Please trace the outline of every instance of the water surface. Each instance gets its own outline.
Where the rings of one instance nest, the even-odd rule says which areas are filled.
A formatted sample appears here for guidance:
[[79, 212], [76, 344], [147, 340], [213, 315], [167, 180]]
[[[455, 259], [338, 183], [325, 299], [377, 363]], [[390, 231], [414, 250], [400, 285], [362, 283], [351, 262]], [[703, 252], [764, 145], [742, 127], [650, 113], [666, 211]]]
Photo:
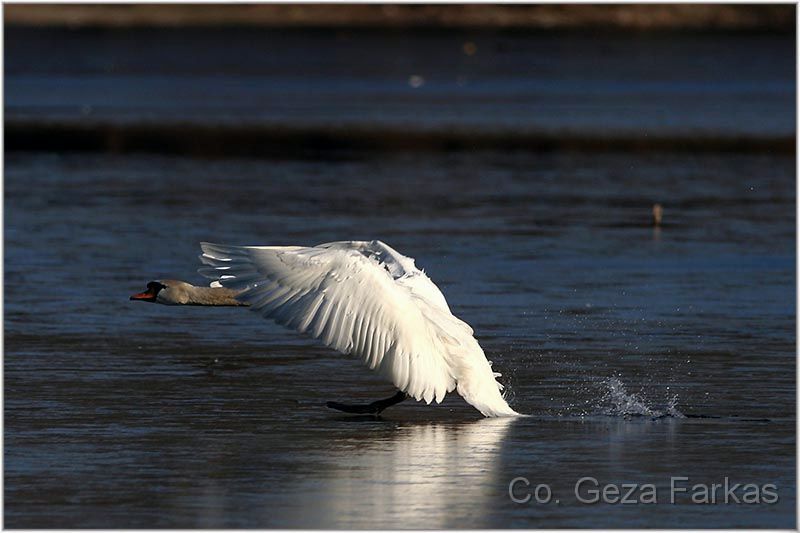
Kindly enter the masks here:
[[[791, 34], [198, 29], [98, 30], [8, 28], [4, 35], [6, 144], [28, 151], [5, 153], [5, 486], [6, 527], [426, 528], [523, 527], [795, 527], [795, 160], [795, 40]], [[128, 301], [150, 279], [177, 278], [199, 283], [198, 242], [311, 245], [334, 240], [375, 238], [412, 257], [442, 289], [455, 313], [470, 324], [524, 419], [486, 420], [456, 396], [435, 407], [405, 401], [377, 419], [347, 416], [324, 408], [325, 401], [371, 401], [394, 393], [357, 362], [238, 308], [173, 308]], [[690, 477], [690, 484], [774, 483], [780, 501], [762, 505], [668, 503], [672, 477]], [[657, 505], [583, 504], [573, 490], [583, 476], [605, 483], [653, 484], [658, 490]], [[110, 125], [121, 129], [74, 154], [46, 128], [61, 124], [69, 135]], [[516, 504], [509, 497], [509, 483], [518, 476], [551, 487], [550, 504]], [[389, 131], [387, 150], [333, 149], [342, 133], [372, 140]], [[484, 135], [514, 140], [515, 151], [476, 150], [470, 141]], [[162, 136], [136, 146], [117, 134], [141, 124]], [[583, 136], [593, 153], [563, 149], [569, 136]], [[651, 208], [656, 201], [665, 207], [662, 228], [651, 227]], [[647, 147], [647, 151], [603, 151], [607, 147]]]
[[[793, 527], [795, 522], [795, 164], [791, 157], [717, 155], [533, 153], [376, 154], [348, 152], [314, 159], [208, 160], [140, 155], [6, 153], [5, 206], [5, 524], [9, 527], [387, 527]], [[393, 393], [355, 361], [237, 308], [175, 308], [128, 301], [149, 279], [180, 278], [195, 282], [199, 240], [247, 244], [313, 244], [332, 240], [380, 238], [413, 258], [443, 290], [454, 312], [468, 322], [508, 387], [514, 408], [532, 416], [515, 420], [485, 420], [456, 396], [435, 407], [405, 402], [376, 419], [345, 416], [324, 408], [325, 400], [373, 400]], [[692, 483], [774, 483], [781, 499], [773, 505], [668, 503], [670, 476], [689, 476]], [[605, 483], [653, 483], [660, 491], [657, 505], [580, 504], [573, 493], [574, 483], [586, 475]], [[509, 499], [508, 482], [519, 476], [550, 485], [557, 503], [518, 505]], [[664, 204], [664, 227], [649, 225], [652, 202]]]
[[250, 124], [312, 129], [387, 129], [411, 132], [425, 130], [515, 134], [534, 132], [641, 138], [671, 136], [712, 138], [718, 136], [784, 138], [793, 136], [795, 125], [795, 50], [793, 34], [746, 33], [576, 32], [435, 30], [285, 30], [242, 28], [126, 29], [122, 30], [11, 28], [6, 33], [5, 119], [12, 121], [64, 121], [74, 124], [187, 122], [205, 124]]

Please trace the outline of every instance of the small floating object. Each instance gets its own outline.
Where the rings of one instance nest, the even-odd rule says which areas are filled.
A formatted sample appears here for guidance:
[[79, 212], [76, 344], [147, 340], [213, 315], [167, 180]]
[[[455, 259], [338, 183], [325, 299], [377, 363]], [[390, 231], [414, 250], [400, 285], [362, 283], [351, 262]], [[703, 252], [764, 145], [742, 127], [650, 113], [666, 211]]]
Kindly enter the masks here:
[[660, 226], [662, 221], [663, 215], [663, 206], [659, 203], [655, 203], [652, 208], [652, 222], [654, 226]]
[[477, 46], [474, 42], [468, 41], [464, 43], [462, 48], [464, 53], [468, 56], [474, 56], [477, 51]]
[[418, 75], [411, 75], [408, 80], [408, 84], [413, 88], [418, 88], [424, 85], [425, 84], [425, 80], [422, 76]]

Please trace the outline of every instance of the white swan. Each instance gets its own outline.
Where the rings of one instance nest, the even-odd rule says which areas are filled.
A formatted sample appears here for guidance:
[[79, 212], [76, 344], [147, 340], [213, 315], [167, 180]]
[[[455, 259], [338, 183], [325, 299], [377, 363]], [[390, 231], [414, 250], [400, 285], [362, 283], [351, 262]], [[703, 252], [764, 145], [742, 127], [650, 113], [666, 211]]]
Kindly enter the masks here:
[[131, 298], [162, 303], [205, 305], [226, 305], [245, 304], [263, 316], [302, 333], [307, 333], [340, 352], [355, 355], [401, 391], [393, 397], [360, 408], [330, 402], [328, 406], [350, 412], [378, 412], [410, 396], [417, 400], [441, 402], [446, 393], [456, 390], [466, 401], [488, 417], [519, 415], [502, 398], [500, 385], [470, 327], [452, 314], [443, 295], [432, 281], [414, 265], [414, 260], [401, 254], [381, 241], [342, 241], [309, 247], [291, 246], [235, 246], [201, 243], [201, 274], [223, 285], [221, 289], [194, 287], [175, 289], [175, 282], [150, 282], [147, 291]]

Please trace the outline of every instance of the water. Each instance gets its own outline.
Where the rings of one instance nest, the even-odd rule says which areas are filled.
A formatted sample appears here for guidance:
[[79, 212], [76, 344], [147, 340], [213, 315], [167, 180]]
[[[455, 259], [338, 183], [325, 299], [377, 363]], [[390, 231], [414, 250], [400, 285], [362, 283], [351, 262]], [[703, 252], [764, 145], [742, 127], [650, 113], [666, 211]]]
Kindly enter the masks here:
[[[166, 155], [32, 152], [5, 153], [5, 526], [10, 527], [309, 527], [385, 528], [564, 527], [795, 527], [795, 158], [762, 154], [491, 151], [394, 153], [322, 150], [300, 157], [201, 159]], [[371, 401], [393, 393], [357, 362], [238, 308], [177, 308], [128, 301], [150, 279], [177, 278], [199, 283], [199, 240], [246, 244], [311, 244], [333, 240], [379, 238], [412, 257], [441, 288], [455, 313], [472, 325], [495, 370], [501, 372], [514, 408], [531, 416], [513, 420], [485, 420], [456, 396], [435, 407], [405, 401], [376, 419], [348, 416], [324, 408], [325, 401]], [[670, 478], [688, 476], [687, 484], [775, 484], [780, 501], [772, 504], [693, 504], [687, 495], [669, 504]], [[658, 504], [589, 504], [578, 501], [573, 487], [584, 476], [606, 483], [654, 484]], [[549, 504], [512, 502], [508, 483], [519, 477], [550, 486], [553, 498]], [[752, 105], [776, 106], [755, 127], [782, 134], [789, 108], [759, 100]], [[22, 97], [18, 55], [11, 54], [7, 112]], [[753, 59], [740, 70], [763, 78], [773, 71]], [[664, 226], [649, 226], [654, 202], [664, 205]], [[57, 78], [40, 64], [42, 88]], [[69, 106], [53, 110], [44, 104], [43, 121]], [[177, 53], [162, 60], [188, 65]], [[734, 118], [744, 128], [749, 108]], [[709, 38], [718, 56], [728, 49]], [[629, 76], [650, 71], [640, 64]]]
[[[81, 123], [185, 121], [208, 124], [252, 124], [320, 128], [382, 127], [407, 131], [429, 130], [520, 133], [525, 131], [598, 135], [675, 136], [792, 137], [794, 132], [795, 66], [793, 35], [778, 34], [560, 33], [438, 30], [434, 31], [366, 30], [296, 31], [236, 28], [226, 29], [47, 30], [12, 28], [6, 33], [6, 118], [14, 120], [63, 120]], [[464, 53], [469, 44], [475, 47], [473, 55]]]

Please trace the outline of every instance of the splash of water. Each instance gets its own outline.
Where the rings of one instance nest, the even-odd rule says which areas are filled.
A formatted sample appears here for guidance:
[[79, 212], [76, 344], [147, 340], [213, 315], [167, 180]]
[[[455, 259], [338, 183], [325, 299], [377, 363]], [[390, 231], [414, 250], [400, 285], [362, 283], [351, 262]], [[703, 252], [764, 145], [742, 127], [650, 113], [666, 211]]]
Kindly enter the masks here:
[[677, 408], [678, 396], [673, 394], [663, 409], [657, 409], [648, 403], [640, 394], [628, 392], [621, 380], [615, 377], [604, 379], [601, 383], [606, 389], [599, 403], [604, 406], [603, 414], [610, 416], [635, 417], [663, 418], [667, 417], [680, 418], [686, 418]]

